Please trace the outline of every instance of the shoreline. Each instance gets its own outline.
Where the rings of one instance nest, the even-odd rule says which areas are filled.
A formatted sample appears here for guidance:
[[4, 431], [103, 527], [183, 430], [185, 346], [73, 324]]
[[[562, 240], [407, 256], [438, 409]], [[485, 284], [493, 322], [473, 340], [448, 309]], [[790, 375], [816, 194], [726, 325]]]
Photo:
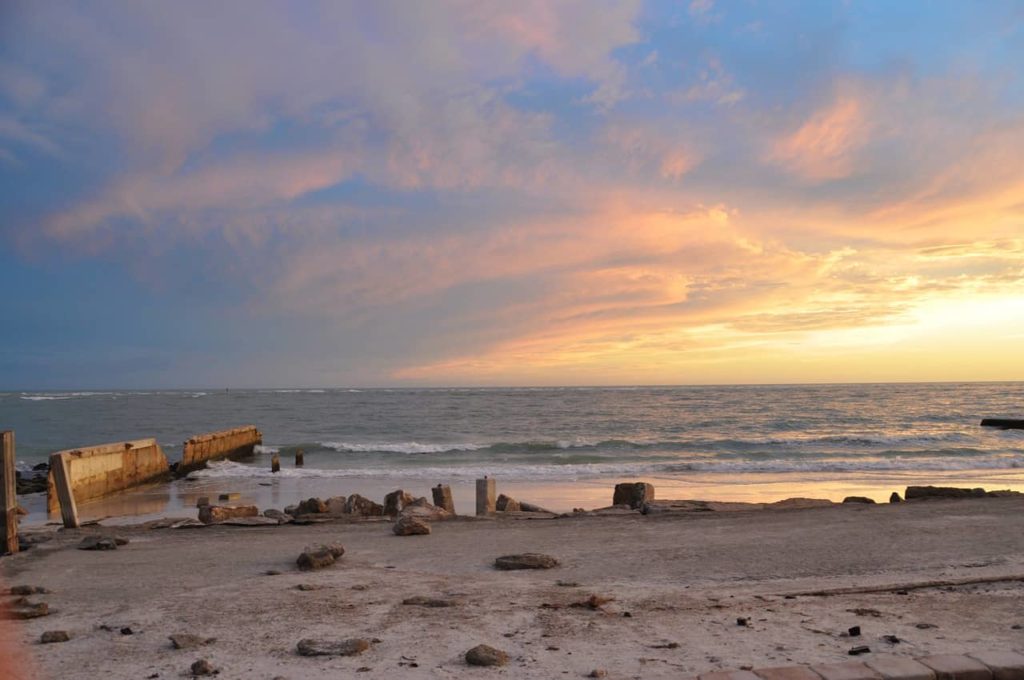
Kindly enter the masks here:
[[[42, 677], [92, 678], [178, 677], [198, 658], [206, 658], [227, 677], [288, 678], [361, 672], [358, 677], [478, 677], [482, 671], [466, 666], [461, 654], [481, 642], [509, 652], [507, 673], [526, 678], [579, 677], [603, 668], [610, 678], [679, 678], [721, 669], [848, 661], [848, 650], [859, 643], [872, 648], [866, 659], [885, 652], [911, 656], [1024, 648], [1020, 602], [1024, 584], [1014, 581], [897, 591], [902, 585], [940, 580], [1020, 578], [1024, 573], [1024, 498], [993, 498], [797, 509], [668, 515], [573, 516], [544, 520], [467, 518], [433, 523], [431, 536], [394, 537], [386, 520], [338, 520], [314, 525], [172, 529], [88, 527], [78, 530], [35, 529], [53, 538], [23, 553], [0, 560], [0, 572], [8, 585], [31, 584], [47, 587], [53, 615], [16, 624], [18, 638], [35, 658]], [[305, 658], [296, 654], [296, 643], [303, 638], [341, 639], [351, 637], [380, 640], [358, 657]], [[347, 550], [337, 565], [313, 572], [297, 572], [294, 559], [306, 544], [341, 540]], [[562, 562], [552, 571], [500, 572], [491, 565], [497, 555], [541, 551]], [[75, 550], [83, 535], [123, 535], [130, 542], [118, 550], [98, 552]], [[218, 641], [190, 652], [172, 649], [166, 636], [186, 631]], [[404, 599], [417, 596], [449, 598], [454, 606], [439, 609], [402, 605]], [[43, 630], [68, 629], [70, 642], [43, 646], [36, 643]], [[791, 594], [852, 587], [880, 589], [823, 597]], [[592, 595], [611, 599], [594, 610], [571, 606]], [[855, 624], [864, 630], [855, 640], [845, 633]]]

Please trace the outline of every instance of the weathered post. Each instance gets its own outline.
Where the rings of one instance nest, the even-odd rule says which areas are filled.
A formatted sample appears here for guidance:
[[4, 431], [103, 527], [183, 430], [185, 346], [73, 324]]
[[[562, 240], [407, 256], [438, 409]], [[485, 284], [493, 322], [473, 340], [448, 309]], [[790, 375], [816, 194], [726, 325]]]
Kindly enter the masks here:
[[486, 476], [482, 479], [476, 480], [476, 516], [486, 516], [494, 514], [496, 510], [496, 485], [494, 479]]
[[302, 449], [297, 449], [295, 452], [295, 467], [304, 467], [304, 453]]
[[0, 435], [0, 553], [16, 553], [19, 549], [17, 533], [18, 526], [15, 461], [15, 443], [13, 431], [2, 431]]
[[63, 522], [65, 528], [76, 528], [80, 526], [76, 503], [71, 484], [69, 465], [65, 453], [55, 453], [50, 456], [50, 468], [54, 476], [54, 485], [58, 499]]
[[441, 508], [454, 515], [455, 511], [452, 494], [450, 486], [439, 484], [432, 488], [433, 504]]
[[272, 473], [278, 473], [280, 470], [280, 459], [279, 454], [276, 452], [272, 454], [271, 465]]

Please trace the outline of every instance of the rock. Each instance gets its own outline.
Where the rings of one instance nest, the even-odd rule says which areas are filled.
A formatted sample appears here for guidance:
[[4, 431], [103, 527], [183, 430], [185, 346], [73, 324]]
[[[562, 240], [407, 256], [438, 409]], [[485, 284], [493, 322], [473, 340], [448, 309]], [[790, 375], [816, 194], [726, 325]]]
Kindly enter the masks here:
[[861, 496], [848, 496], [843, 499], [842, 504], [875, 504], [876, 502], [872, 499], [867, 497]]
[[517, 512], [521, 510], [520, 503], [515, 499], [504, 494], [499, 494], [496, 503], [496, 510], [504, 512]]
[[291, 505], [285, 507], [283, 511], [284, 513], [292, 516], [296, 516], [298, 509], [298, 505]]
[[259, 515], [259, 510], [255, 505], [233, 506], [226, 506], [209, 505], [199, 508], [198, 517], [199, 521], [205, 524], [209, 524], [218, 523], [228, 519], [243, 517], [254, 517]]
[[183, 650], [192, 649], [211, 644], [216, 641], [216, 638], [204, 638], [200, 636], [189, 633], [177, 633], [169, 636], [173, 649]]
[[278, 524], [285, 524], [293, 521], [293, 516], [276, 509], [268, 509], [263, 512], [263, 516], [266, 517], [277, 520]]
[[423, 535], [427, 535], [431, 533], [431, 527], [427, 522], [414, 516], [402, 516], [393, 526], [393, 532], [398, 536]]
[[968, 489], [949, 487], [921, 486], [910, 486], [906, 488], [905, 497], [907, 501], [929, 498], [974, 498], [985, 497], [986, 493], [983, 488], [978, 488]]
[[236, 492], [229, 492], [227, 493], [223, 493], [219, 495], [219, 501], [233, 501], [241, 499], [241, 494]]
[[904, 501], [900, 496], [898, 492], [892, 492], [889, 499], [889, 503], [899, 503]]
[[353, 494], [346, 501], [345, 509], [347, 514], [366, 517], [383, 515], [383, 506], [363, 497], [358, 494]]
[[322, 514], [328, 512], [328, 505], [322, 500], [318, 498], [311, 498], [300, 502], [297, 507], [295, 513], [296, 516], [311, 514]]
[[77, 547], [81, 550], [116, 550], [118, 546], [127, 543], [126, 539], [123, 543], [111, 537], [100, 536], [96, 535], [91, 535], [83, 538]]
[[49, 471], [49, 465], [46, 461], [35, 465], [31, 469], [34, 471]]
[[596, 678], [603, 678], [607, 676], [607, 671], [603, 669], [594, 669], [589, 673], [587, 677]]
[[403, 517], [415, 517], [422, 520], [434, 521], [450, 519], [452, 515], [442, 508], [432, 504], [425, 498], [419, 498], [406, 505], [400, 514]]
[[833, 501], [826, 499], [816, 499], [810, 498], [796, 497], [786, 499], [772, 503], [766, 504], [766, 508], [783, 509], [799, 509], [819, 507], [825, 507], [834, 505]]
[[303, 583], [295, 586], [295, 589], [305, 592], [319, 590], [323, 588], [323, 586], [316, 584], [311, 584]]
[[848, 655], [859, 655], [863, 654], [870, 653], [870, 648], [866, 646], [857, 646], [852, 648], [848, 651]]
[[554, 514], [550, 511], [538, 505], [523, 501], [520, 501], [520, 507], [521, 511], [528, 512], [534, 512]]
[[856, 637], [861, 635], [861, 629], [859, 625], [853, 626], [849, 628], [847, 632], [850, 637]]
[[390, 517], [397, 517], [403, 508], [414, 500], [413, 496], [404, 490], [400, 489], [390, 493], [385, 496], [383, 510], [383, 514]]
[[255, 516], [253, 517], [245, 517], [231, 518], [218, 523], [227, 526], [277, 526], [281, 523], [277, 519], [261, 516]]
[[467, 664], [477, 666], [504, 666], [508, 661], [508, 653], [490, 646], [481, 644], [469, 650], [465, 654], [465, 659]]
[[339, 516], [346, 513], [346, 508], [347, 496], [335, 496], [327, 499], [326, 501], [328, 514], [335, 516]]
[[450, 486], [439, 484], [432, 489], [433, 504], [438, 507], [453, 515], [455, 514], [454, 503]]
[[120, 634], [127, 636], [134, 635], [134, 632], [132, 628], [128, 626], [126, 626], [119, 629]]
[[344, 554], [344, 547], [340, 544], [314, 544], [306, 547], [297, 559], [297, 564], [300, 570], [306, 571], [320, 569], [331, 565]]
[[14, 602], [8, 612], [9, 619], [30, 619], [37, 618], [49, 615], [49, 611], [48, 604], [44, 602], [34, 603], [22, 599]]
[[305, 656], [352, 656], [360, 654], [370, 648], [370, 641], [362, 638], [353, 638], [337, 641], [329, 641], [310, 639], [301, 639], [297, 645], [298, 654]]
[[455, 600], [440, 598], [435, 598], [424, 596], [413, 596], [402, 601], [402, 605], [413, 606], [419, 606], [435, 608], [440, 608], [451, 607], [455, 605]]
[[37, 594], [45, 594], [50, 592], [46, 588], [39, 586], [19, 585], [17, 586], [12, 586], [9, 591], [10, 595], [17, 596], [23, 596]]
[[736, 620], [736, 626], [747, 627], [749, 626], [749, 619], [745, 617], [738, 617]]
[[190, 666], [190, 671], [193, 676], [201, 676], [214, 675], [216, 671], [212, 664], [207, 659], [199, 659]]
[[199, 508], [210, 505], [211, 504], [209, 496], [202, 496], [197, 499], [196, 503], [196, 507]]
[[549, 569], [557, 566], [560, 564], [558, 560], [552, 556], [536, 553], [525, 553], [523, 554], [507, 555], [496, 558], [494, 565], [497, 569], [502, 570], [543, 569]]
[[627, 505], [633, 509], [638, 509], [642, 507], [645, 502], [655, 500], [655, 494], [654, 486], [645, 482], [635, 482], [633, 483], [620, 483], [615, 486], [612, 505]]
[[46, 644], [66, 642], [70, 640], [70, 636], [67, 631], [61, 630], [54, 630], [42, 633], [40, 640], [41, 644]]

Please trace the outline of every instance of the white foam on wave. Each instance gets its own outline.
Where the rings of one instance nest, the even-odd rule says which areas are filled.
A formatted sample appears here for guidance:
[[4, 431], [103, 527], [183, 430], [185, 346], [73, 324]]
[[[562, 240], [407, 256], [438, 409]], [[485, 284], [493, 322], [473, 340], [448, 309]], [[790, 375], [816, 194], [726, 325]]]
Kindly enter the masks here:
[[19, 395], [22, 400], [39, 401], [64, 400], [100, 396], [115, 396], [120, 393], [112, 392], [97, 392], [87, 391], [85, 392], [44, 393], [23, 393]]
[[363, 453], [372, 452], [380, 452], [414, 454], [439, 453], [450, 451], [473, 451], [487, 448], [491, 445], [474, 443], [458, 444], [428, 444], [416, 442], [376, 443], [357, 443], [324, 441], [317, 443], [321, 446], [341, 452]]
[[259, 454], [268, 454], [279, 453], [280, 449], [279, 447], [272, 446], [268, 446], [257, 444], [254, 448], [254, 453]]

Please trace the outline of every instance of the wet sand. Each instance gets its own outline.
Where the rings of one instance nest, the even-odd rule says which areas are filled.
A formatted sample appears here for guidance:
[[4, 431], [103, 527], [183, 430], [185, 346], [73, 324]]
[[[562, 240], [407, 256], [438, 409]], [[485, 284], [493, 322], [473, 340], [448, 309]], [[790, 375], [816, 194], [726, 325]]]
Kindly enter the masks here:
[[[55, 532], [52, 540], [0, 563], [5, 583], [47, 586], [51, 616], [14, 624], [15, 635], [35, 656], [38, 678], [182, 678], [193, 661], [206, 657], [226, 678], [393, 677], [479, 677], [484, 674], [523, 678], [582, 677], [595, 668], [607, 669], [609, 678], [681, 678], [719, 668], [845, 661], [850, 647], [867, 644], [874, 653], [922, 654], [1024, 648], [1021, 581], [896, 591], [903, 584], [950, 579], [1024, 578], [1024, 499], [1006, 498], [766, 511], [647, 516], [580, 516], [547, 520], [467, 519], [434, 523], [432, 536], [395, 537], [386, 521], [250, 528], [221, 526], [193, 529], [94, 528]], [[296, 643], [303, 638], [343, 639], [351, 636], [380, 640], [358, 657], [309, 658], [296, 655]], [[347, 550], [339, 564], [317, 572], [297, 572], [293, 562], [305, 544], [336, 540]], [[563, 564], [549, 571], [499, 572], [491, 564], [498, 555], [527, 551], [549, 553]], [[479, 642], [502, 648], [512, 657], [505, 669], [468, 668], [461, 655]], [[132, 542], [115, 552], [90, 552], [74, 549], [83, 533], [116, 532]], [[198, 650], [173, 650], [166, 637], [183, 631], [218, 640]], [[786, 594], [849, 587], [880, 587], [884, 592], [785, 598]], [[453, 608], [427, 608], [401, 604], [416, 595], [455, 599]], [[37, 645], [42, 631], [69, 630], [71, 642]], [[572, 607], [592, 594], [612, 599], [600, 609]], [[855, 624], [863, 630], [859, 639], [842, 635]], [[899, 644], [884, 641], [882, 635], [897, 635]]]

